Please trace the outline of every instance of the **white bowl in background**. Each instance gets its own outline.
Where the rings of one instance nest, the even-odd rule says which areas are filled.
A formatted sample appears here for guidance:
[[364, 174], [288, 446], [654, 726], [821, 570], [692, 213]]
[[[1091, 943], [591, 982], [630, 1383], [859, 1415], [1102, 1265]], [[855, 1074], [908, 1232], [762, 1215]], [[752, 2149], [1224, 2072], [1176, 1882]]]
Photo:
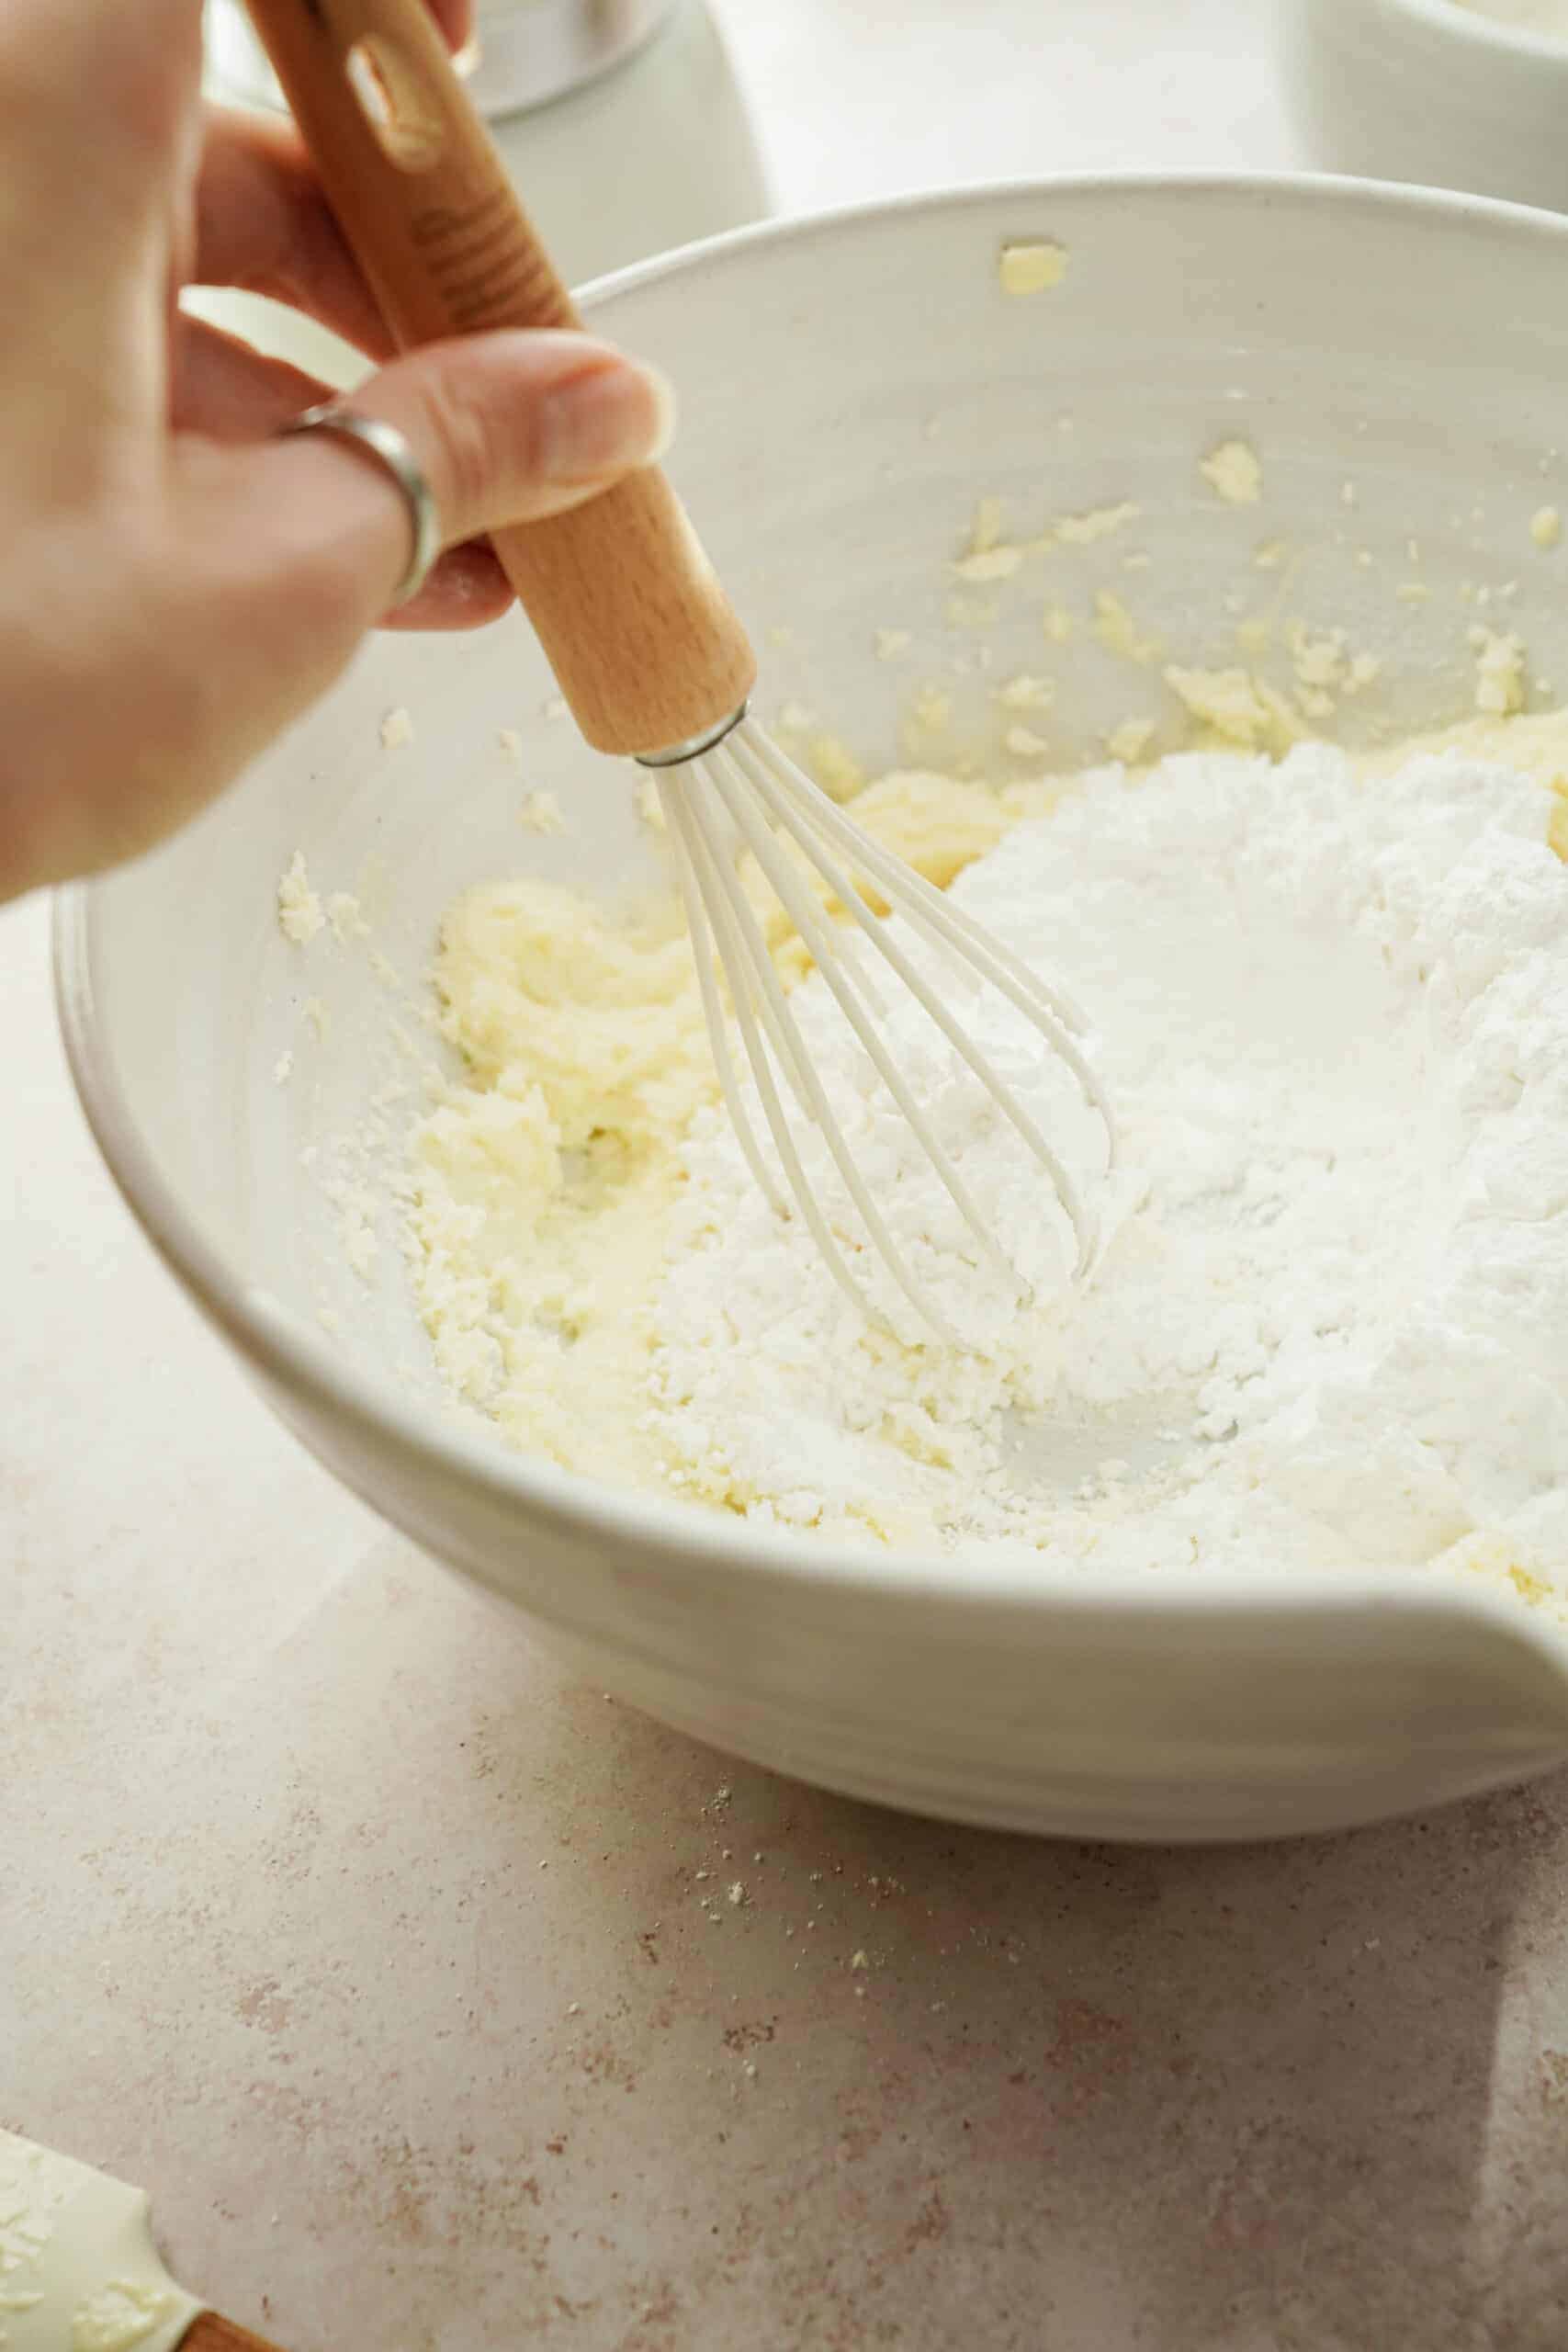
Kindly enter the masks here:
[[1312, 162], [1331, 171], [1476, 193], [1551, 209], [1568, 209], [1568, 145], [1562, 128], [1568, 110], [1568, 45], [1449, 0], [1277, 0], [1274, 40], [1284, 102]]
[[[382, 1125], [413, 1116], [390, 995], [360, 947], [286, 943], [275, 919], [278, 875], [299, 848], [319, 888], [355, 890], [411, 994], [403, 1033], [420, 1039], [418, 984], [443, 907], [462, 886], [521, 868], [611, 891], [653, 872], [627, 770], [593, 759], [547, 709], [552, 688], [528, 633], [513, 619], [472, 639], [378, 639], [343, 684], [219, 807], [154, 858], [61, 898], [56, 942], [62, 1022], [83, 1100], [110, 1166], [150, 1235], [289, 1426], [352, 1487], [432, 1552], [525, 1611], [598, 1684], [718, 1747], [847, 1792], [976, 1822], [1100, 1838], [1213, 1838], [1327, 1828], [1485, 1789], [1568, 1758], [1568, 1644], [1551, 1621], [1482, 1589], [1406, 1571], [1342, 1576], [1089, 1577], [856, 1554], [595, 1487], [444, 1419], [387, 1212], [373, 1281], [350, 1271], [322, 1176], [355, 1175]], [[1568, 222], [1466, 200], [1341, 183], [1130, 180], [1033, 185], [934, 197], [740, 233], [609, 280], [588, 301], [593, 322], [671, 368], [686, 390], [675, 473], [765, 652], [764, 717], [787, 696], [810, 703], [874, 768], [894, 755], [900, 694], [974, 641], [946, 628], [947, 568], [982, 492], [1010, 498], [1021, 517], [1134, 499], [1147, 569], [1126, 576], [1119, 540], [1058, 553], [1055, 594], [1113, 584], [1180, 659], [1225, 662], [1260, 538], [1291, 540], [1292, 605], [1382, 654], [1385, 673], [1356, 724], [1408, 729], [1460, 715], [1472, 690], [1463, 584], [1518, 582], [1508, 619], [1549, 662], [1562, 650], [1563, 560], [1531, 548], [1529, 515], [1552, 496], [1568, 506]], [[1107, 728], [1161, 697], [1157, 679], [1079, 638], [1053, 715], [1061, 750], [1090, 759]], [[1197, 475], [1202, 451], [1242, 431], [1263, 458], [1263, 503], [1226, 507]], [[999, 291], [998, 247], [1040, 235], [1069, 248], [1066, 282], [1027, 300]], [[525, 731], [528, 785], [558, 793], [570, 830], [546, 838], [517, 824], [524, 779], [496, 742], [502, 726]], [[993, 632], [999, 663], [1040, 668], [1039, 598], [1032, 590]], [[912, 671], [872, 658], [877, 628], [913, 632]], [[1397, 599], [1415, 531], [1429, 601]], [[385, 750], [378, 724], [396, 705], [412, 715], [413, 741]], [[977, 724], [990, 689], [975, 675], [949, 680]]]

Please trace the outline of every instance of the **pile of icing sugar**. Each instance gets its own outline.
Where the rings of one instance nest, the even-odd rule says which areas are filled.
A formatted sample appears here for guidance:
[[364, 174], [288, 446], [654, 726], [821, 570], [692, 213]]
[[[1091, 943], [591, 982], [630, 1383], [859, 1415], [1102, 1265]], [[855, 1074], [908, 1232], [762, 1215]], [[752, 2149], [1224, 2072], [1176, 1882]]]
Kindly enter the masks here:
[[[1363, 783], [1342, 754], [1313, 745], [1278, 764], [1217, 754], [1169, 758], [1145, 782], [1100, 770], [1050, 816], [1019, 827], [954, 884], [953, 897], [1093, 1012], [1092, 1051], [1122, 1114], [1123, 1174], [1103, 1180], [1103, 1132], [1011, 1009], [978, 993], [963, 1016], [1078, 1170], [1103, 1227], [1100, 1262], [1088, 1283], [1067, 1284], [1066, 1231], [1043, 1177], [961, 1063], [895, 980], [881, 988], [892, 1049], [1032, 1295], [991, 1273], [818, 977], [792, 999], [827, 1091], [889, 1228], [959, 1343], [925, 1332], [867, 1251], [854, 1261], [892, 1331], [858, 1315], [825, 1270], [801, 1219], [780, 1219], [761, 1198], [721, 1112], [704, 1114], [687, 1145], [685, 1193], [656, 1308], [650, 1432], [676, 1491], [770, 1521], [898, 1545], [1039, 1555], [1056, 1566], [1325, 1566], [1460, 1560], [1486, 1544], [1568, 1585], [1568, 875], [1548, 842], [1553, 796], [1515, 772], [1451, 752], [1416, 758], [1389, 781]], [[812, 1177], [852, 1250], [859, 1228], [816, 1135], [805, 1133]]]

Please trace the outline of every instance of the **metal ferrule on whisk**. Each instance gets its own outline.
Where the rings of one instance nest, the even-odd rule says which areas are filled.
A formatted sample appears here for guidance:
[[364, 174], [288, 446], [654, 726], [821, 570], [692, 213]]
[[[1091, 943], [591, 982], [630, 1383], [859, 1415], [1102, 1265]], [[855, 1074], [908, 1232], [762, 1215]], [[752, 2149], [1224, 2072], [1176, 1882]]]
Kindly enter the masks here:
[[743, 701], [737, 708], [710, 729], [658, 752], [635, 755], [635, 763], [651, 770], [669, 770], [698, 758], [720, 745], [749, 716], [749, 701]]

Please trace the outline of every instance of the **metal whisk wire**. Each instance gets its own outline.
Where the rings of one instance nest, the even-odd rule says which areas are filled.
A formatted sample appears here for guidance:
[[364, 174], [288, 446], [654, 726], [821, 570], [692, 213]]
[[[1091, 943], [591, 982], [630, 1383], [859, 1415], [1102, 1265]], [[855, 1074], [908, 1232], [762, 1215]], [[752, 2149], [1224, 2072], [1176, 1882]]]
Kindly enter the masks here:
[[1075, 1178], [1047, 1137], [864, 895], [863, 881], [953, 966], [997, 989], [1027, 1018], [1072, 1074], [1106, 1128], [1110, 1166], [1118, 1150], [1114, 1114], [1102, 1084], [1074, 1037], [1084, 1020], [1068, 1000], [898, 858], [870, 839], [749, 718], [697, 758], [655, 771], [695, 956], [702, 999], [724, 1102], [751, 1173], [775, 1211], [788, 1213], [745, 1103], [714, 959], [725, 968], [742, 1046], [788, 1190], [834, 1279], [861, 1312], [883, 1321], [835, 1239], [799, 1155], [778, 1078], [820, 1136], [873, 1246], [914, 1311], [948, 1340], [956, 1337], [915, 1279], [870, 1193], [812, 1062], [728, 844], [745, 845], [982, 1252], [1015, 1287], [1020, 1279], [875, 1025], [885, 1008], [863, 962], [843, 952], [853, 934], [829, 914], [787, 842], [806, 859], [846, 916], [909, 990], [1045, 1171], [1073, 1230], [1079, 1276], [1093, 1254], [1094, 1227]]

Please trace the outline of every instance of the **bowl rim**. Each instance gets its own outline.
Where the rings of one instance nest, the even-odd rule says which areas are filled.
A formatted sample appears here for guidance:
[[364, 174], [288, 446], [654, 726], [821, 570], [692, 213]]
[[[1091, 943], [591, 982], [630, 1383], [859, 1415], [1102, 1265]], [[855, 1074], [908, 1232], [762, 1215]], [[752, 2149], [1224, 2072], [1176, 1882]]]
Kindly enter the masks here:
[[[69, 1069], [87, 1122], [115, 1184], [154, 1249], [205, 1316], [252, 1366], [309, 1411], [397, 1451], [406, 1464], [472, 1486], [493, 1505], [547, 1524], [568, 1539], [615, 1544], [648, 1566], [677, 1565], [682, 1576], [736, 1587], [742, 1576], [782, 1591], [813, 1589], [971, 1621], [987, 1611], [1026, 1618], [1297, 1621], [1377, 1614], [1435, 1629], [1466, 1627], [1530, 1651], [1556, 1675], [1568, 1705], [1568, 1630], [1487, 1589], [1417, 1568], [1334, 1571], [1104, 1569], [1089, 1574], [1031, 1562], [874, 1551], [839, 1541], [764, 1529], [643, 1492], [623, 1492], [512, 1449], [479, 1430], [438, 1419], [389, 1379], [348, 1359], [285, 1303], [233, 1269], [183, 1204], [140, 1131], [101, 1038], [96, 882], [66, 884], [53, 893], [51, 954], [56, 1009]], [[843, 228], [905, 216], [1140, 194], [1224, 197], [1248, 202], [1290, 197], [1337, 212], [1450, 212], [1568, 242], [1568, 218], [1502, 200], [1344, 175], [1150, 171], [1030, 176], [913, 191], [750, 224], [650, 257], [592, 281], [578, 297], [591, 317], [619, 297], [752, 249], [830, 238]]]
[[1568, 72], [1568, 31], [1562, 38], [1538, 32], [1487, 15], [1484, 10], [1463, 5], [1463, 0], [1389, 0], [1389, 5], [1404, 16], [1479, 50], [1502, 51]]

